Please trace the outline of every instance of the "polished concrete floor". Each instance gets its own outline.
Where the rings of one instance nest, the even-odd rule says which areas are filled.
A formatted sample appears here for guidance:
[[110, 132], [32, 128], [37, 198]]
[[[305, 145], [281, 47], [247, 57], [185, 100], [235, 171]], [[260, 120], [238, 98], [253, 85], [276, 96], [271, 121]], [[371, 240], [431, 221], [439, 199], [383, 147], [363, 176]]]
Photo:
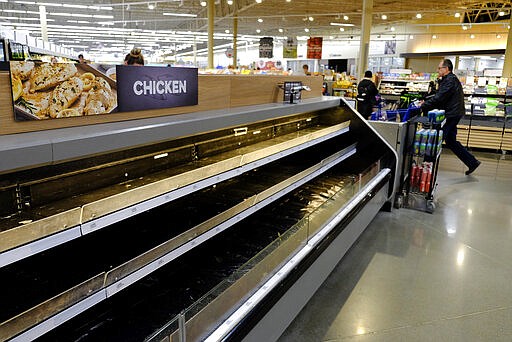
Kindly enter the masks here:
[[381, 211], [310, 301], [281, 337], [278, 342], [322, 341], [512, 341], [512, 159], [499, 154], [474, 153], [483, 163], [471, 176], [464, 176], [465, 167], [449, 150], [442, 154], [436, 197], [437, 207], [433, 214], [410, 209], [394, 210], [390, 213]]

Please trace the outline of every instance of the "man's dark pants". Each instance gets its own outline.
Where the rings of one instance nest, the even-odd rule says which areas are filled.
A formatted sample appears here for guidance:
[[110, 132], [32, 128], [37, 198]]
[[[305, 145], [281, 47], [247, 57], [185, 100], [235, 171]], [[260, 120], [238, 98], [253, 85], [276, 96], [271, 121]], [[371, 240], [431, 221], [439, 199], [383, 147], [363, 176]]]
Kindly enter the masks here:
[[450, 148], [455, 155], [470, 169], [478, 163], [477, 159], [469, 152], [464, 147], [461, 143], [456, 140], [457, 132], [457, 125], [462, 117], [460, 116], [456, 117], [447, 117], [446, 122], [443, 128], [443, 133], [446, 146]]

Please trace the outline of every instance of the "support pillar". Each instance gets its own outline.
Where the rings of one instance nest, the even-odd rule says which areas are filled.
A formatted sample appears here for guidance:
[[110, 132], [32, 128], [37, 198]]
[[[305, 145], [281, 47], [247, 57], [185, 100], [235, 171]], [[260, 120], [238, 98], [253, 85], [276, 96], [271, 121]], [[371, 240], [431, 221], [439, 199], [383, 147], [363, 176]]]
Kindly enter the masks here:
[[502, 76], [505, 77], [511, 78], [512, 76], [512, 16], [510, 21], [509, 26], [507, 42], [505, 53], [504, 65], [503, 70]]
[[364, 74], [368, 67], [368, 62], [369, 48], [371, 28], [372, 24], [373, 6], [373, 0], [363, 0], [363, 7], [362, 18], [361, 31], [360, 46], [358, 66], [356, 71], [358, 76], [359, 80], [363, 78]]
[[215, 4], [214, 0], [208, 0], [208, 9], [207, 13], [208, 17], [208, 68], [213, 70], [214, 66], [214, 59], [213, 55], [214, 41], [214, 26], [215, 8]]

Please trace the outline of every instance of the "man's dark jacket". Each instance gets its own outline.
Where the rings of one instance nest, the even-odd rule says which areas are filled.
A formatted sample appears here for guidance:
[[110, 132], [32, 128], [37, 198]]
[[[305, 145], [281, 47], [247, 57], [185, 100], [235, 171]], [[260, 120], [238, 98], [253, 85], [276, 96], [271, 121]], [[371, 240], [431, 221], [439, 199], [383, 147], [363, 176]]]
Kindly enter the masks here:
[[464, 101], [464, 95], [461, 83], [455, 75], [450, 72], [439, 81], [439, 87], [437, 93], [432, 97], [425, 101], [422, 107], [424, 112], [434, 109], [445, 109], [445, 117], [459, 117], [463, 116], [465, 112]]

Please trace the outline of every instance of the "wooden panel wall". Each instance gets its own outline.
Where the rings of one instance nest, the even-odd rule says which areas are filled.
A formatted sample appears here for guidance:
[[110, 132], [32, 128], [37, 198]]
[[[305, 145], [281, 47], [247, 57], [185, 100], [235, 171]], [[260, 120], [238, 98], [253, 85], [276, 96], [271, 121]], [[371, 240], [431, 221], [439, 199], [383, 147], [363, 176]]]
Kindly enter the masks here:
[[313, 90], [309, 92], [303, 91], [303, 98], [321, 97], [322, 77], [318, 76], [313, 77], [301, 76], [280, 76], [260, 75], [256, 76], [242, 75], [199, 75], [199, 100], [197, 106], [192, 106], [164, 109], [118, 113], [94, 116], [90, 116], [56, 119], [16, 122], [14, 118], [9, 76], [6, 72], [0, 74], [0, 135], [60, 128], [139, 119], [144, 118], [203, 111], [226, 108], [260, 104], [278, 102], [282, 101], [283, 95], [277, 85], [286, 81], [301, 81]]

